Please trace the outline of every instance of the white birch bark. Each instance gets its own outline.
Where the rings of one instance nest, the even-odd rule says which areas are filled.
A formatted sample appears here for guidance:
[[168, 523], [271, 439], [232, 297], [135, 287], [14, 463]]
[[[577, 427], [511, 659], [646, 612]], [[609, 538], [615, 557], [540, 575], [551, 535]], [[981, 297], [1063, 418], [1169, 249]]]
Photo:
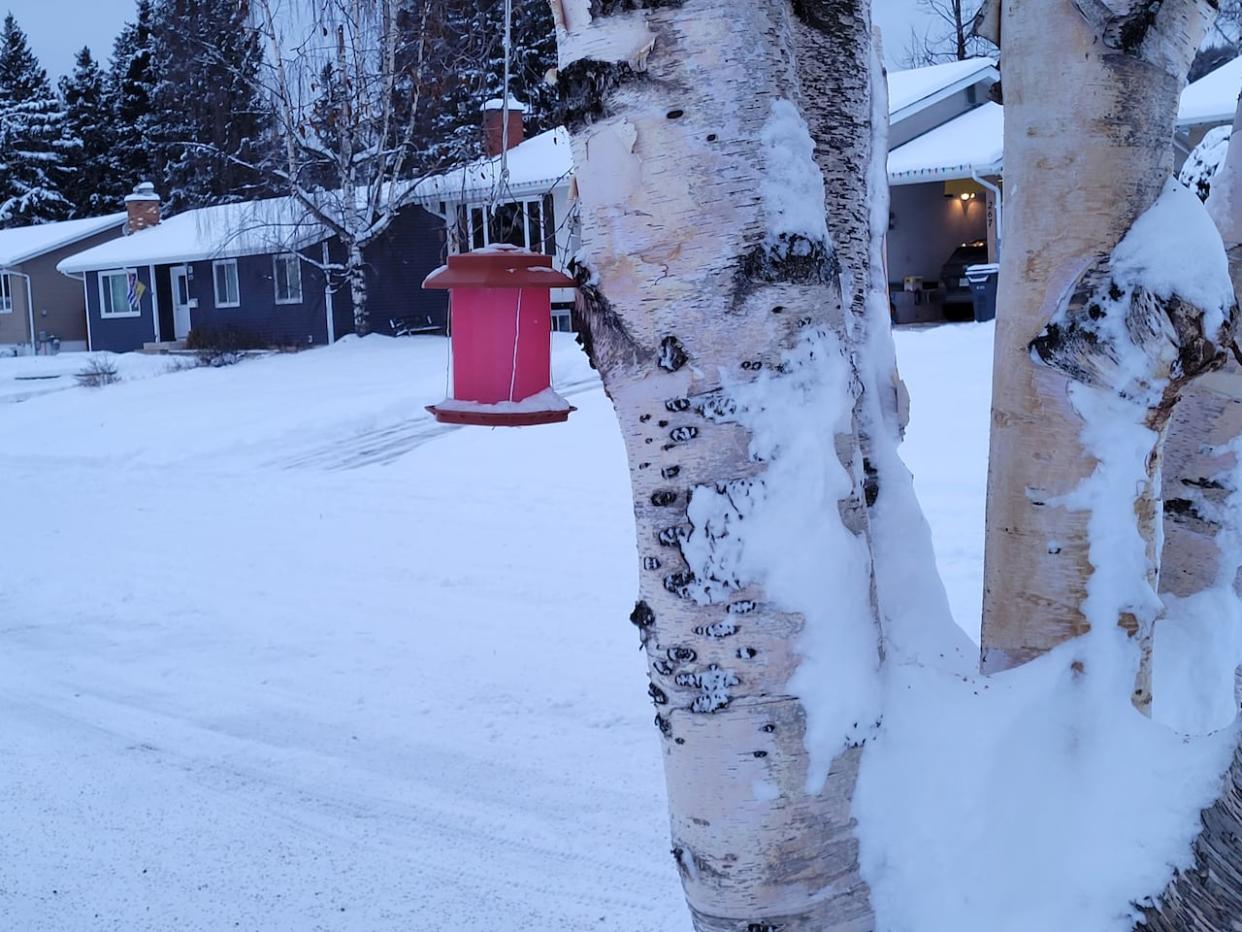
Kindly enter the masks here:
[[[1242, 367], [1232, 355], [1224, 368], [1192, 382], [1173, 412], [1165, 453], [1163, 483], [1165, 531], [1161, 577], [1161, 592], [1188, 598], [1223, 584], [1241, 595], [1242, 531], [1230, 500], [1242, 475], [1237, 452], [1242, 436]], [[1242, 851], [1237, 840], [1242, 837], [1242, 749], [1239, 745], [1217, 802], [1203, 813], [1203, 828], [1195, 843], [1193, 869], [1179, 871], [1157, 903], [1145, 909], [1145, 918], [1136, 928], [1145, 932], [1233, 932], [1242, 914]], [[1235, 292], [1242, 293], [1242, 146], [1230, 145], [1222, 170], [1213, 180], [1207, 207], [1224, 240]], [[1242, 128], [1242, 106], [1234, 119], [1235, 139]]]
[[560, 47], [560, 82], [573, 136], [582, 218], [580, 267], [585, 340], [613, 401], [630, 456], [642, 587], [633, 617], [646, 651], [668, 785], [673, 849], [696, 929], [738, 932], [872, 929], [866, 888], [859, 878], [849, 808], [860, 746], [876, 723], [868, 683], [880, 660], [862, 496], [861, 458], [851, 418], [857, 393], [832, 248], [822, 218], [802, 220], [809, 191], [825, 197], [803, 121], [805, 93], [795, 49], [795, 15], [789, 0], [726, 4], [711, 0], [648, 4], [631, 0], [553, 0]]
[[[1088, 512], [1056, 503], [1089, 476], [1098, 465], [1080, 437], [1084, 422], [1072, 407], [1066, 390], [1075, 382], [1105, 387], [1110, 347], [1091, 326], [1110, 287], [1108, 257], [1135, 220], [1155, 202], [1172, 170], [1172, 134], [1180, 90], [1211, 11], [1206, 0], [1166, 0], [1140, 3], [1094, 0], [1036, 3], [1002, 0], [985, 21], [999, 25], [1005, 109], [1006, 213], [996, 336], [987, 517], [982, 663], [985, 673], [1016, 666], [1089, 629], [1083, 606], [1092, 568], [1088, 558]], [[1169, 369], [1154, 338], [1140, 347], [1151, 365], [1143, 377], [1169, 388], [1145, 415], [1149, 426], [1161, 433], [1179, 390], [1193, 376], [1220, 361], [1191, 309], [1177, 309], [1146, 294], [1126, 294], [1124, 316], [1138, 332], [1147, 323], [1174, 331], [1159, 338], [1173, 343], [1177, 362]], [[1148, 584], [1155, 589], [1160, 525], [1157, 445], [1148, 457], [1148, 480], [1135, 496], [1134, 517], [1148, 550]], [[1146, 638], [1151, 618], [1123, 611], [1116, 621]], [[1134, 701], [1141, 707], [1151, 699], [1141, 676]]]

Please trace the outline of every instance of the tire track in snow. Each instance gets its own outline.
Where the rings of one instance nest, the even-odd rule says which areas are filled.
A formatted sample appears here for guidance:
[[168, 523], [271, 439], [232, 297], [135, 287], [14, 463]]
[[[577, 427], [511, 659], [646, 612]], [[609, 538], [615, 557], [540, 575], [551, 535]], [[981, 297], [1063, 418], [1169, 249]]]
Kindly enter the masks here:
[[[332, 471], [350, 470], [373, 465], [387, 465], [433, 439], [458, 430], [461, 426], [438, 423], [428, 412], [421, 412], [402, 422], [364, 431], [348, 437], [338, 438], [326, 444], [321, 444], [299, 453], [266, 462], [263, 466], [288, 469], [318, 469]], [[599, 379], [593, 375], [588, 378], [578, 379], [556, 386], [563, 397], [574, 397], [600, 387]]]

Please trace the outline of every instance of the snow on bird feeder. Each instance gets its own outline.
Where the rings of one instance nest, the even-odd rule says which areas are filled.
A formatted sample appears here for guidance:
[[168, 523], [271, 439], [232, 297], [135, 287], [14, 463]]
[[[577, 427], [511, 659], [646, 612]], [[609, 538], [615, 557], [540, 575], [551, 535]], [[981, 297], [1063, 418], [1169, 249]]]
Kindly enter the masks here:
[[551, 388], [550, 380], [551, 344], [551, 289], [576, 286], [575, 280], [553, 269], [551, 257], [510, 245], [497, 244], [476, 251], [448, 256], [448, 263], [429, 274], [422, 284], [425, 289], [449, 289], [452, 396], [427, 408], [439, 422], [488, 426], [524, 426], [565, 421], [573, 408]]

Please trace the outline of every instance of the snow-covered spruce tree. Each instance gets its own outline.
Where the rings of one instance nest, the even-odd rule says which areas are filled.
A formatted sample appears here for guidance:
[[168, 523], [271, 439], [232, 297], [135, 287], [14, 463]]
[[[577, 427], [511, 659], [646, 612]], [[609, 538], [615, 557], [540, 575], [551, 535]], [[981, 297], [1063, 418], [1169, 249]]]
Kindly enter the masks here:
[[[734, 5], [711, 0], [659, 3], [556, 0], [560, 92], [572, 134], [583, 222], [579, 272], [586, 343], [617, 411], [632, 470], [641, 594], [630, 618], [645, 648], [669, 791], [673, 852], [698, 930], [863, 930], [872, 926], [849, 810], [859, 746], [877, 725], [875, 678], [881, 654], [864, 506], [866, 481], [854, 419], [867, 351], [854, 345], [839, 287], [840, 268], [824, 218], [825, 190], [805, 116], [810, 88], [801, 74], [799, 30], [828, 28], [843, 8], [862, 14], [841, 27], [854, 44], [867, 19], [864, 5], [770, 0]], [[867, 122], [870, 86], [863, 80], [847, 103], [854, 126]], [[836, 60], [871, 73], [871, 59], [854, 48]], [[856, 232], [855, 252], [867, 256], [868, 235]], [[855, 203], [852, 224], [867, 223]], [[852, 169], [866, 178], [865, 160]]]
[[[1166, 444], [1163, 471], [1165, 534], [1161, 572], [1161, 592], [1164, 597], [1202, 604], [1215, 627], [1239, 624], [1238, 598], [1242, 595], [1242, 498], [1242, 367], [1232, 355], [1223, 368], [1191, 383], [1174, 410]], [[1231, 929], [1242, 914], [1242, 859], [1238, 839], [1242, 837], [1242, 745], [1236, 750], [1219, 799], [1203, 813], [1203, 828], [1194, 846], [1194, 867], [1180, 871], [1155, 905], [1148, 907], [1139, 929], [1148, 932], [1213, 932]], [[1206, 207], [1221, 233], [1236, 294], [1242, 292], [1242, 148], [1230, 146], [1218, 170], [1202, 171], [1193, 178], [1204, 189], [1211, 188]], [[1223, 657], [1204, 656], [1199, 677], [1231, 678], [1235, 674]], [[1219, 161], [1221, 145], [1205, 137], [1196, 161], [1202, 168]], [[1228, 721], [1234, 709], [1222, 702], [1220, 721]], [[1235, 136], [1242, 124], [1242, 107], [1233, 120]]]
[[253, 167], [262, 161], [261, 149], [270, 142], [270, 112], [259, 85], [262, 51], [257, 33], [249, 27], [247, 5], [233, 0], [161, 0], [154, 12], [152, 28], [156, 81], [152, 96], [155, 160], [170, 211], [256, 196], [263, 193], [263, 176]]
[[69, 214], [71, 206], [62, 192], [66, 181], [66, 153], [73, 148], [73, 140], [66, 137], [63, 107], [54, 92], [45, 72], [30, 49], [26, 36], [10, 13], [5, 19], [0, 39], [0, 227], [11, 227], [62, 219]]
[[[273, 104], [277, 139], [276, 154], [262, 165], [274, 189], [285, 191], [341, 240], [345, 260], [330, 271], [343, 277], [352, 303], [356, 333], [363, 336], [371, 330], [367, 306], [367, 268], [362, 251], [389, 227], [412, 189], [410, 180], [425, 169], [415, 138], [418, 113], [428, 99], [425, 93], [427, 44], [420, 33], [401, 25], [403, 16], [426, 23], [436, 8], [435, 0], [345, 0], [330, 7], [308, 0], [294, 11], [275, 0], [254, 0], [252, 23], [267, 50], [259, 82]], [[398, 85], [408, 89], [398, 107]], [[331, 88], [326, 107], [323, 87]]]
[[[427, 63], [429, 88], [439, 105], [424, 109], [418, 131], [419, 145], [431, 164], [444, 164], [482, 156], [481, 107], [487, 99], [500, 97], [503, 81], [504, 0], [446, 0], [435, 7], [433, 28], [436, 35]], [[555, 120], [555, 87], [545, 78], [556, 65], [555, 30], [547, 0], [513, 0], [511, 72], [510, 93], [528, 106], [525, 121], [527, 136], [553, 127]], [[416, 29], [420, 26], [407, 15], [402, 20]]]
[[[984, 27], [999, 33], [1006, 118], [1006, 238], [998, 302], [988, 494], [982, 660], [985, 673], [1022, 664], [1095, 626], [1122, 626], [1146, 646], [1160, 604], [1155, 595], [1161, 526], [1159, 476], [1160, 443], [1178, 395], [1191, 379], [1222, 364], [1235, 326], [1233, 295], [1211, 291], [1220, 281], [1193, 264], [1179, 271], [1155, 260], [1150, 243], [1167, 255], [1206, 261], [1213, 251], [1189, 239], [1195, 232], [1214, 234], [1196, 199], [1171, 178], [1173, 125], [1186, 73], [1212, 12], [1211, 0], [1172, 0], [1156, 3], [1057, 2], [1042, 4], [992, 3]], [[1144, 477], [1126, 508], [1145, 547], [1137, 568], [1112, 567], [1104, 540], [1105, 502], [1083, 500], [1083, 480], [1104, 475], [1126, 442], [1148, 444]], [[1164, 249], [1154, 231], [1169, 224], [1186, 228], [1183, 250]], [[1138, 673], [1133, 701], [1142, 709], [1151, 701], [1146, 672]], [[1142, 439], [1122, 437], [1124, 423]]]
[[108, 176], [108, 165], [112, 155], [115, 137], [113, 124], [105, 102], [103, 72], [89, 50], [85, 47], [77, 53], [73, 72], [60, 80], [60, 90], [65, 109], [65, 133], [75, 144], [66, 151], [66, 167], [68, 171], [63, 193], [73, 206], [74, 217], [90, 217], [118, 210], [118, 203], [105, 195], [115, 181]]
[[125, 24], [115, 41], [105, 84], [105, 93], [115, 135], [111, 155], [107, 162], [107, 175], [112, 182], [101, 194], [111, 203], [120, 204], [123, 197], [140, 181], [149, 180], [162, 187], [153, 155], [153, 141], [156, 137], [157, 121], [152, 109], [152, 97], [156, 83], [152, 29], [154, 15], [151, 0], [138, 0], [135, 20]]

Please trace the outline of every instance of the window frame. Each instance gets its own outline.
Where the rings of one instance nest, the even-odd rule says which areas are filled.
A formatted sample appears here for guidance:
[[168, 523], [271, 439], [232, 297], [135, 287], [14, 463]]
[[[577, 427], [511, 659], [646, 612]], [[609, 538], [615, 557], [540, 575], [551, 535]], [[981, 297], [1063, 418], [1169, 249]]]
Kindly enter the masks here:
[[10, 314], [14, 312], [12, 300], [12, 293], [11, 276], [7, 273], [0, 273], [0, 314]]
[[[536, 253], [548, 255], [547, 249], [553, 231], [546, 229], [547, 220], [545, 198], [541, 196], [518, 198], [495, 205], [497, 209], [513, 205], [521, 211], [521, 226], [524, 248]], [[493, 245], [492, 230], [493, 212], [488, 205], [474, 202], [465, 204], [459, 218], [461, 237], [459, 241], [468, 247], [459, 251], [468, 252]], [[534, 243], [530, 241], [533, 214], [538, 216], [539, 241]]]
[[[100, 270], [97, 275], [99, 296], [99, 315], [101, 319], [110, 319], [133, 318], [142, 317], [141, 300], [139, 298], [139, 307], [135, 310], [128, 302], [128, 280], [131, 273], [137, 277], [137, 269], [133, 268]], [[113, 297], [110, 285], [105, 286], [105, 281], [120, 277], [125, 283], [126, 298], [123, 303], [124, 311], [109, 310], [109, 298]]]
[[[301, 273], [302, 257], [297, 253], [273, 254], [273, 282], [275, 305], [292, 305], [304, 303], [304, 292]], [[295, 270], [297, 289], [296, 297], [280, 298], [278, 268], [283, 261], [286, 265], [287, 270], [290, 262]], [[290, 280], [286, 270], [286, 278], [288, 284]]]
[[[213, 272], [213, 296], [215, 308], [240, 308], [240, 279], [238, 269], [238, 262], [236, 258], [213, 260], [212, 266]], [[233, 271], [233, 282], [236, 294], [234, 301], [222, 301], [219, 290], [218, 270], [222, 267], [226, 268], [231, 267]]]

